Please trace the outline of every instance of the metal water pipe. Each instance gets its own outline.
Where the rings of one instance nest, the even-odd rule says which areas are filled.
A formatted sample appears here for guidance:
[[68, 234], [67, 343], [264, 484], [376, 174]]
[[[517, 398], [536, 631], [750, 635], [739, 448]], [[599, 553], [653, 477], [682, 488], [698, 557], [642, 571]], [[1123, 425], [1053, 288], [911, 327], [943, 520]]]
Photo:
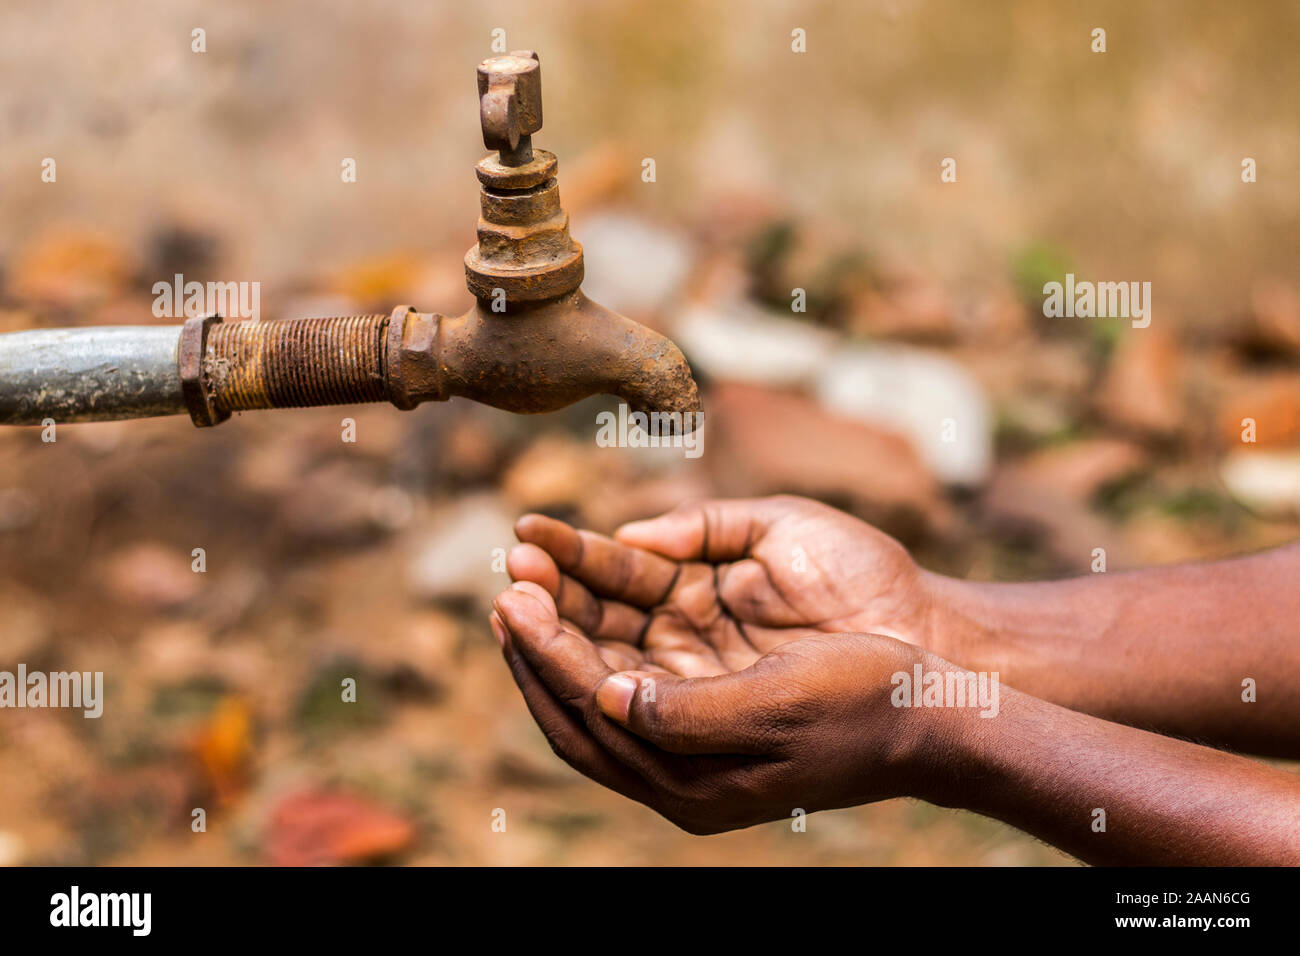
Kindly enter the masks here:
[[388, 401], [403, 410], [456, 395], [521, 414], [553, 411], [596, 393], [619, 395], [636, 411], [660, 413], [693, 431], [701, 408], [697, 386], [682, 352], [667, 338], [586, 298], [580, 288], [584, 273], [582, 247], [570, 237], [568, 216], [560, 204], [556, 156], [531, 144], [542, 123], [540, 64], [534, 52], [523, 51], [482, 61], [476, 70], [484, 145], [495, 151], [477, 163], [481, 210], [477, 243], [465, 256], [466, 283], [477, 301], [465, 314], [451, 317], [402, 305], [387, 314], [229, 322], [213, 315], [172, 326], [94, 327], [24, 331], [0, 335], [0, 424], [21, 425], [125, 419], [188, 413], [196, 426], [211, 426], [246, 410]]

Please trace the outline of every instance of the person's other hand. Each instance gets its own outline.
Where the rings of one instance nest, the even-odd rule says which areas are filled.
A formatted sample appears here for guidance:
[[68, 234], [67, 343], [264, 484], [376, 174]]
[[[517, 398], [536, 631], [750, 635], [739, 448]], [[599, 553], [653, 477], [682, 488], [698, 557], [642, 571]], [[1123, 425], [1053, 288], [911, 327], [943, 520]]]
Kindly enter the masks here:
[[[818, 810], [848, 806], [896, 796], [923, 795], [928, 783], [920, 768], [945, 767], [932, 710], [893, 706], [893, 673], [911, 674], [919, 662], [932, 669], [947, 666], [915, 647], [890, 638], [857, 633], [822, 634], [807, 629], [757, 657], [724, 649], [717, 655], [697, 650], [710, 644], [683, 619], [672, 625], [683, 647], [663, 659], [681, 673], [709, 671], [708, 676], [680, 676], [657, 666], [626, 668], [638, 652], [596, 645], [571, 621], [562, 621], [550, 592], [530, 581], [517, 583], [496, 598], [491, 623], [525, 701], [555, 752], [586, 776], [651, 807], [690, 833], [712, 833]], [[667, 581], [649, 577], [638, 586], [667, 589]], [[590, 620], [607, 629], [613, 625], [592, 608]]]

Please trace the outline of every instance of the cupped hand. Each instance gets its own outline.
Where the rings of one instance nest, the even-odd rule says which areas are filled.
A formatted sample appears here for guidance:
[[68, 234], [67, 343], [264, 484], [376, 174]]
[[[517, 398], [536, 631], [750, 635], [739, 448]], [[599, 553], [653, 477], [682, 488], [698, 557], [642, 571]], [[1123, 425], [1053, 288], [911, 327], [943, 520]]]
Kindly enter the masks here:
[[[795, 815], [904, 795], [922, 795], [926, 782], [919, 768], [945, 764], [936, 753], [930, 712], [893, 705], [894, 675], [922, 662], [939, 667], [919, 648], [887, 637], [855, 633], [806, 633], [744, 663], [738, 651], [709, 655], [695, 649], [708, 642], [697, 633], [690, 648], [684, 624], [673, 625], [684, 647], [668, 659], [678, 672], [712, 671], [687, 677], [655, 664], [638, 666], [635, 645], [618, 639], [597, 645], [571, 620], [563, 620], [548, 589], [526, 580], [498, 595], [490, 622], [530, 710], [556, 753], [585, 775], [652, 808], [691, 833], [713, 833]], [[582, 610], [598, 628], [632, 627], [632, 621], [610, 621], [608, 611]], [[652, 580], [644, 586], [667, 587], [667, 581]]]
[[596, 641], [610, 667], [662, 670], [684, 677], [714, 676], [743, 669], [785, 642], [847, 632], [881, 634], [943, 653], [943, 628], [936, 625], [935, 578], [918, 568], [901, 545], [864, 522], [822, 504], [790, 495], [759, 499], [709, 501], [687, 505], [659, 517], [622, 526], [612, 539], [539, 515], [524, 515], [515, 527], [522, 544], [510, 553], [507, 566], [514, 581], [534, 581], [554, 597], [560, 616]]

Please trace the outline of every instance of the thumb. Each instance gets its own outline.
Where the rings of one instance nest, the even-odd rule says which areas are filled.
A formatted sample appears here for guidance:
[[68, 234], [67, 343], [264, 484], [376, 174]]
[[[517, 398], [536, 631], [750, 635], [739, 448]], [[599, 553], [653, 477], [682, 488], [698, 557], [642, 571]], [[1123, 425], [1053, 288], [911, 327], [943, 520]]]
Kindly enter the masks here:
[[764, 719], [764, 700], [770, 699], [754, 678], [731, 674], [700, 678], [681, 678], [663, 672], [625, 671], [607, 676], [596, 689], [597, 708], [608, 718], [666, 751], [682, 754], [758, 754], [770, 752], [775, 744], [770, 731], [771, 721]]
[[775, 520], [791, 508], [788, 500], [780, 498], [757, 499], [718, 499], [688, 503], [657, 517], [628, 523], [617, 529], [614, 536], [619, 542], [663, 555], [676, 560], [700, 560], [711, 562], [738, 560], [747, 556]]

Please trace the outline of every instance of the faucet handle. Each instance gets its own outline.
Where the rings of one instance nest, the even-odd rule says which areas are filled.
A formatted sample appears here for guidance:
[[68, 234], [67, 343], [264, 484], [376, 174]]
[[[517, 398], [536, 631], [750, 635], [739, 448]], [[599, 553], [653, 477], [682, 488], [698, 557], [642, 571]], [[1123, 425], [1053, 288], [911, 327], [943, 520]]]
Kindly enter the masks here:
[[542, 110], [540, 64], [536, 53], [532, 51], [514, 51], [509, 54], [486, 59], [478, 64], [477, 73], [481, 124], [485, 147], [499, 151], [501, 165], [520, 166], [532, 161], [531, 135], [542, 128]]

